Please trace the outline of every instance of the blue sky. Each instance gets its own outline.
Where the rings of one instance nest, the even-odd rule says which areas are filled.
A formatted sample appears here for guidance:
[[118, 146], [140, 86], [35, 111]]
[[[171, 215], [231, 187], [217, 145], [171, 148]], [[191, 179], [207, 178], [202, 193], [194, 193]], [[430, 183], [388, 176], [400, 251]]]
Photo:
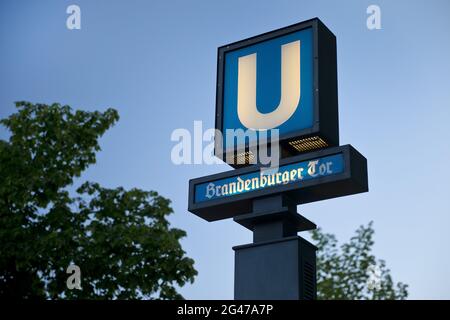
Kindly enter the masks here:
[[[301, 206], [298, 211], [328, 232], [335, 233], [340, 241], [346, 241], [358, 226], [373, 220], [375, 228], [375, 255], [386, 260], [395, 280], [409, 283], [410, 298], [450, 299], [450, 187], [450, 129], [450, 1], [362, 1], [263, 1], [259, 0], [197, 1], [93, 1], [27, 1], [5, 0], [0, 5], [0, 119], [14, 112], [13, 102], [19, 100], [48, 103], [57, 102], [88, 110], [102, 110], [114, 106], [122, 118], [101, 140], [102, 151], [97, 155], [97, 163], [85, 172], [81, 180], [97, 181], [108, 187], [122, 186], [156, 190], [173, 201], [174, 213], [170, 218], [172, 225], [187, 230], [188, 237], [182, 243], [188, 255], [195, 259], [199, 274], [194, 284], [180, 289], [187, 299], [232, 299], [234, 258], [232, 246], [251, 242], [251, 233], [231, 220], [209, 223], [187, 212], [188, 179], [229, 169], [224, 165], [205, 165], [175, 166], [170, 159], [172, 131], [177, 128], [193, 129], [193, 120], [203, 120], [205, 128], [214, 126], [216, 61], [217, 47], [241, 39], [318, 16], [337, 36], [340, 127], [341, 144], [351, 144], [368, 158], [370, 192]], [[366, 8], [371, 4], [380, 5], [382, 17], [382, 29], [369, 31], [366, 26]], [[66, 25], [66, 7], [75, 3], [81, 7], [81, 30], [67, 30]], [[8, 135], [2, 127], [0, 137]]]

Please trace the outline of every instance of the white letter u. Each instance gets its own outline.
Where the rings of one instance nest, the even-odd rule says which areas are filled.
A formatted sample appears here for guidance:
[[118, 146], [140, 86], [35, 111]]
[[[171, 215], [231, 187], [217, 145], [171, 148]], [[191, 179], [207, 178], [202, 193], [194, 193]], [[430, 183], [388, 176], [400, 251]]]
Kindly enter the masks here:
[[281, 96], [279, 106], [273, 111], [265, 114], [258, 111], [256, 103], [256, 64], [257, 55], [256, 53], [240, 57], [238, 61], [238, 94], [237, 105], [238, 117], [242, 124], [248, 128], [255, 130], [268, 130], [279, 126], [289, 119], [293, 115], [297, 108], [300, 100], [300, 39], [281, 46], [282, 53], [281, 58]]

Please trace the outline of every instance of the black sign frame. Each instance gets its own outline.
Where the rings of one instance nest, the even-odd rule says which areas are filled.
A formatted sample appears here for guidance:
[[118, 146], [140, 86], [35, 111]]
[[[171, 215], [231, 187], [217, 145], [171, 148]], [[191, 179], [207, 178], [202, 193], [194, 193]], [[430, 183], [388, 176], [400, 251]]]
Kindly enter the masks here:
[[344, 172], [322, 177], [302, 182], [301, 184], [295, 183], [273, 186], [267, 188], [217, 199], [196, 203], [195, 200], [195, 185], [258, 171], [261, 169], [261, 165], [255, 165], [189, 180], [189, 194], [188, 211], [189, 211], [208, 221], [212, 221], [224, 219], [251, 212], [252, 210], [252, 201], [258, 197], [268, 196], [278, 194], [284, 194], [295, 200], [297, 204], [307, 203], [349, 195], [360, 193], [368, 191], [367, 159], [350, 145], [346, 145], [339, 147], [327, 148], [321, 150], [287, 158], [280, 161], [280, 166], [298, 162], [305, 161], [332, 155], [342, 153], [344, 157]]
[[[313, 127], [281, 135], [279, 139], [281, 149], [280, 154], [282, 158], [298, 154], [299, 152], [289, 145], [290, 141], [312, 137], [319, 137], [327, 143], [327, 147], [339, 146], [338, 102], [336, 36], [317, 18], [309, 20], [292, 25], [219, 47], [218, 49], [217, 70], [216, 95], [215, 128], [223, 134], [223, 112], [225, 56], [227, 52], [240, 49], [261, 42], [309, 28], [313, 29]], [[238, 150], [226, 150], [221, 141], [215, 136], [215, 147], [214, 152], [215, 156], [225, 161], [227, 155], [247, 150], [249, 146], [248, 142]], [[230, 163], [235, 168], [240, 166]]]

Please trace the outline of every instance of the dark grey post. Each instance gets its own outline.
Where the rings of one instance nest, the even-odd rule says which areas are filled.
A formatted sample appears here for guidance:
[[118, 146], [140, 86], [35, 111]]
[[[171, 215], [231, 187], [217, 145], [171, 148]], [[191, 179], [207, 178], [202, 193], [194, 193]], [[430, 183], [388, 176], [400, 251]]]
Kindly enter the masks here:
[[253, 231], [253, 243], [234, 247], [235, 255], [235, 280], [234, 295], [236, 300], [253, 299], [282, 299], [291, 300], [316, 299], [316, 247], [301, 237], [297, 236], [297, 232], [314, 229], [316, 225], [297, 213], [295, 204], [282, 194], [264, 198], [253, 199], [253, 209], [251, 213], [235, 217], [234, 221]]

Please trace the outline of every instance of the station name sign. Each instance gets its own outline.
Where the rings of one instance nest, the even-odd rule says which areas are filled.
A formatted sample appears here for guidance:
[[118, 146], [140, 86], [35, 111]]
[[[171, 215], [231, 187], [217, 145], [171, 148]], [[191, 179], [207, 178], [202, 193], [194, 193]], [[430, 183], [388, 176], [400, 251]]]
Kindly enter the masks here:
[[262, 170], [254, 172], [200, 184], [195, 186], [195, 202], [209, 201], [226, 197], [231, 197], [240, 194], [291, 183], [295, 183], [300, 184], [305, 181], [344, 172], [344, 162], [343, 153], [338, 154], [305, 161], [298, 162], [282, 166], [278, 170], [272, 169]]
[[281, 161], [278, 170], [264, 169], [257, 165], [190, 180], [189, 185], [189, 211], [209, 221], [224, 219], [251, 212], [252, 208], [252, 200], [257, 197], [283, 193], [297, 200], [298, 204], [328, 199], [368, 191], [367, 174], [367, 161], [359, 152], [349, 145], [339, 147], [329, 148], [318, 151], [292, 157]]

